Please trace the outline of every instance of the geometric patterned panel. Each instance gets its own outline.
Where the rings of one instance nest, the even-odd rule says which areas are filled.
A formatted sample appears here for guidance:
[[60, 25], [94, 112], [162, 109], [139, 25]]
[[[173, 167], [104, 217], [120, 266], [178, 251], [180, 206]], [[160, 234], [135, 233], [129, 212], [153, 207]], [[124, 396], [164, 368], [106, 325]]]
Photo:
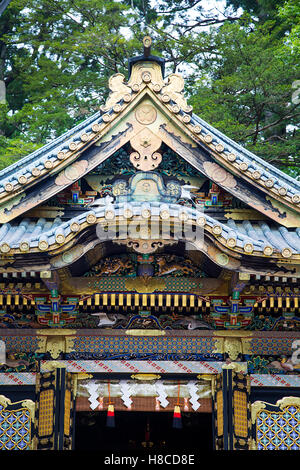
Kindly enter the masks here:
[[193, 354], [197, 353], [208, 354], [215, 349], [216, 338], [208, 337], [187, 337], [183, 336], [179, 337], [151, 336], [130, 336], [124, 335], [117, 336], [112, 335], [110, 336], [102, 335], [104, 336], [85, 336], [75, 337], [73, 349], [76, 352], [88, 352], [98, 354], [112, 353], [119, 354], [129, 353], [134, 354], [148, 353], [165, 354]]
[[300, 407], [291, 405], [286, 407], [285, 407], [283, 411], [276, 411], [262, 410], [257, 414], [256, 425], [256, 445], [258, 450], [300, 450]]
[[53, 432], [54, 397], [54, 389], [43, 390], [40, 394], [39, 407], [39, 412], [38, 435], [41, 437], [51, 435]]
[[66, 390], [65, 394], [64, 411], [64, 435], [66, 436], [70, 436], [71, 422], [71, 410], [72, 404], [71, 400], [72, 400], [71, 392], [70, 390]]
[[247, 394], [243, 391], [239, 391], [235, 390], [233, 394], [233, 398], [234, 420], [234, 430], [236, 435], [247, 438], [248, 436], [248, 419], [247, 398]]
[[[61, 376], [61, 385], [64, 381], [64, 386], [61, 390], [62, 396], [64, 402], [63, 407], [60, 411], [61, 415], [63, 413], [64, 420], [63, 425], [63, 429], [60, 429], [60, 450], [73, 450], [73, 433], [74, 429], [75, 407], [75, 388], [76, 380], [74, 383], [74, 374], [66, 372]], [[63, 371], [63, 369], [60, 370]]]
[[293, 351], [292, 350], [292, 344], [296, 337], [289, 337], [281, 336], [283, 337], [259, 338], [252, 338], [250, 348], [250, 354], [267, 355], [291, 355]]
[[250, 403], [249, 398], [250, 382], [249, 377], [245, 374], [236, 372], [229, 366], [223, 366], [222, 374], [216, 375], [213, 385], [213, 410], [214, 424], [215, 450], [248, 450], [251, 427]]
[[215, 438], [214, 443], [215, 450], [224, 450], [224, 408], [225, 402], [224, 404], [223, 385], [223, 374], [221, 373], [215, 376], [212, 383], [212, 398], [213, 412], [214, 434]]
[[36, 350], [39, 346], [39, 342], [38, 337], [31, 335], [33, 336], [16, 336], [18, 335], [12, 336], [6, 336], [0, 335], [0, 339], [4, 341], [6, 346], [6, 352], [9, 353], [31, 352], [35, 352]]
[[232, 374], [232, 403], [233, 415], [232, 419], [233, 427], [233, 450], [247, 450], [249, 445], [249, 439], [251, 432], [251, 423], [250, 400], [249, 394], [250, 388], [250, 381], [249, 376], [241, 373], [237, 373], [233, 371]]
[[223, 392], [222, 390], [218, 390], [216, 395], [216, 399], [217, 417], [217, 435], [218, 437], [222, 436], [224, 431], [223, 428]]
[[65, 372], [65, 368], [57, 367], [54, 371], [38, 374], [37, 378], [36, 391], [38, 404], [36, 416], [37, 420], [36, 432], [37, 438], [37, 450], [72, 450], [73, 425], [75, 405], [74, 384], [73, 374]]
[[[155, 360], [139, 361], [132, 360], [128, 361], [124, 360], [75, 360], [60, 360], [56, 363], [65, 368], [69, 372], [104, 373], [108, 374], [115, 373], [169, 373], [179, 374], [196, 373], [216, 374], [221, 372], [223, 363], [222, 362], [206, 361], [165, 361]], [[40, 361], [40, 370], [42, 373], [48, 371], [48, 361]], [[239, 363], [246, 368], [247, 363]]]
[[37, 410], [36, 415], [36, 421], [35, 432], [37, 439], [37, 450], [55, 450], [55, 430], [57, 426], [56, 420], [57, 394], [58, 380], [57, 373], [58, 369], [56, 371], [52, 371], [45, 374], [37, 374], [36, 387]]
[[31, 450], [31, 431], [32, 423], [30, 410], [23, 408], [15, 410], [9, 410], [2, 404], [0, 404], [0, 450]]

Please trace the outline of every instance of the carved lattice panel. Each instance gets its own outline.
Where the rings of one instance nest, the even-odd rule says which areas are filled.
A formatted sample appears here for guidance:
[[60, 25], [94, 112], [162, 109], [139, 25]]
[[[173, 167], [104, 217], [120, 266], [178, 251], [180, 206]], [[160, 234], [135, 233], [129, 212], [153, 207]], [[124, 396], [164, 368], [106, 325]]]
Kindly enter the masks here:
[[253, 438], [253, 448], [259, 450], [300, 450], [300, 398], [287, 397], [277, 402], [276, 405], [263, 402], [255, 402], [252, 406]]
[[0, 396], [0, 450], [19, 450], [23, 451], [32, 449], [32, 435], [34, 412], [34, 403], [30, 400], [26, 400], [22, 402], [11, 403], [9, 399], [3, 396]]
[[71, 373], [66, 373], [62, 375], [62, 382], [61, 393], [63, 398], [62, 402], [63, 410], [60, 411], [63, 416], [63, 432], [60, 432], [61, 438], [60, 448], [67, 450], [72, 450], [72, 441], [74, 421], [75, 409], [75, 398], [73, 376]]
[[213, 397], [213, 403], [214, 425], [214, 433], [215, 447], [217, 451], [223, 449], [224, 443], [224, 423], [223, 408], [224, 404], [223, 399], [223, 378], [222, 374], [216, 374], [215, 381]]
[[37, 450], [72, 450], [73, 422], [75, 404], [74, 386], [71, 372], [68, 374], [64, 368], [58, 368], [55, 371], [39, 375], [37, 383], [37, 394], [38, 398], [37, 417], [37, 426], [36, 430], [37, 438]]
[[251, 433], [251, 416], [249, 392], [250, 392], [250, 377], [241, 373], [237, 373], [233, 371], [232, 374], [232, 405], [233, 413], [232, 417], [233, 439], [233, 450], [247, 450], [249, 445], [249, 441]]
[[58, 378], [56, 372], [50, 372], [43, 374], [39, 374], [37, 378], [36, 390], [38, 403], [36, 412], [37, 420], [36, 434], [37, 438], [37, 450], [55, 450], [55, 432], [57, 425], [57, 392]]
[[215, 385], [213, 405], [215, 421], [215, 427], [214, 431], [215, 437], [215, 446], [216, 450], [248, 450], [251, 431], [251, 421], [249, 395], [250, 385], [248, 376], [244, 374], [235, 372], [232, 368], [224, 368], [222, 374], [217, 375], [215, 381]]

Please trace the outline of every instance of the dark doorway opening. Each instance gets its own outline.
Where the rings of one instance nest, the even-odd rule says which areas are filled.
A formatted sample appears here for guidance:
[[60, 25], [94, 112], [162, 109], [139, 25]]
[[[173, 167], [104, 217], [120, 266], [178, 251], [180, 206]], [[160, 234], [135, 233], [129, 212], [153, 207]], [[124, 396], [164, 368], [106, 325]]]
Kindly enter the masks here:
[[134, 450], [140, 451], [147, 450], [186, 452], [189, 450], [193, 451], [206, 450], [213, 450], [212, 414], [210, 413], [182, 413], [182, 429], [176, 429], [172, 428], [173, 414], [168, 412], [123, 412], [119, 411], [115, 413], [115, 428], [110, 428], [106, 427], [106, 412], [76, 412], [75, 439], [75, 450], [117, 451]]

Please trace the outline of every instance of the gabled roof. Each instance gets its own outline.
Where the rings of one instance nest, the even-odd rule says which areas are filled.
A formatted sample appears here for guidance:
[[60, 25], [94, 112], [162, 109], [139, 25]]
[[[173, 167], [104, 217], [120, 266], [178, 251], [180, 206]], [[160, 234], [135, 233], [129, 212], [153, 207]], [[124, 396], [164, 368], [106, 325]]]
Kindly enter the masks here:
[[[157, 168], [163, 156], [159, 151], [162, 142], [177, 153], [200, 172], [221, 187], [266, 216], [267, 220], [261, 223], [235, 223], [231, 220], [223, 224], [209, 216], [200, 213], [193, 209], [185, 208], [188, 219], [194, 223], [203, 226], [206, 233], [219, 247], [236, 255], [261, 256], [283, 260], [291, 257], [297, 264], [300, 253], [300, 183], [245, 149], [208, 124], [193, 113], [183, 94], [184, 82], [180, 75], [172, 74], [164, 82], [160, 62], [141, 58], [132, 64], [131, 75], [127, 83], [123, 74], [114, 74], [109, 81], [110, 95], [100, 111], [58, 138], [0, 172], [0, 252], [5, 253], [22, 253], [40, 251], [54, 251], [62, 247], [90, 224], [88, 217], [95, 222], [105, 216], [105, 208], [99, 208], [63, 222], [59, 219], [48, 221], [42, 218], [36, 222], [26, 219], [26, 211], [44, 202], [85, 175], [123, 146], [129, 142], [133, 150], [129, 157], [132, 164], [138, 170], [148, 171]], [[182, 205], [167, 204], [170, 215], [175, 220], [181, 220]], [[123, 217], [124, 206], [116, 200], [112, 207], [116, 217]], [[154, 217], [160, 214], [159, 203], [150, 203], [150, 212]], [[133, 217], [140, 217], [140, 205], [133, 205]], [[23, 217], [23, 221], [13, 222], [17, 216]]]
[[[89, 146], [103, 136], [103, 131], [99, 137], [100, 126], [104, 132], [105, 123], [111, 122], [142, 89], [141, 84], [131, 84], [131, 88], [122, 83], [123, 89], [127, 94], [113, 91], [105, 106], [101, 107], [102, 111], [98, 112], [67, 132], [32, 153], [0, 171], [0, 200], [8, 193], [14, 194], [16, 190], [38, 180], [52, 171], [55, 167], [59, 167], [61, 161], [69, 158], [74, 154], [80, 154]], [[290, 202], [300, 209], [300, 182], [260, 158], [229, 138], [195, 114], [191, 114], [190, 107], [181, 105], [186, 103], [184, 97], [176, 91], [172, 101], [164, 92], [163, 88], [172, 88], [172, 82], [175, 77], [181, 83], [181, 77], [173, 73], [169, 78], [170, 85], [163, 86], [159, 93], [161, 100], [175, 114], [179, 116], [182, 123], [200, 139], [207, 148], [214, 151], [214, 156], [217, 156], [220, 163], [224, 163], [236, 173], [240, 172], [260, 185], [263, 190], [274, 193], [273, 196], [280, 196], [281, 201]], [[115, 80], [123, 82], [124, 77], [116, 73], [111, 79], [112, 84]], [[155, 92], [158, 88], [158, 83], [151, 87]], [[137, 86], [141, 87], [136, 94]], [[103, 110], [106, 111], [103, 117]]]
[[[237, 189], [239, 196], [255, 208], [287, 226], [296, 226], [295, 220], [287, 223], [284, 219], [291, 213], [300, 213], [300, 183], [245, 149], [192, 113], [192, 108], [188, 106], [183, 94], [184, 82], [179, 74], [171, 74], [166, 83], [162, 78], [160, 65], [155, 62], [141, 62], [134, 63], [130, 80], [125, 83], [123, 74], [114, 74], [109, 81], [110, 95], [105, 105], [101, 106], [102, 110], [61, 136], [0, 172], [0, 221], [8, 221], [35, 205], [27, 205], [28, 196], [25, 201], [24, 193], [29, 194], [33, 187], [44, 181], [49, 181], [50, 176], [57, 175], [81, 156], [88, 149], [96, 143], [101, 150], [101, 143], [108, 143], [108, 135], [113, 145], [113, 136], [117, 142], [120, 129], [120, 121], [140, 102], [148, 96], [163, 112], [167, 112], [168, 121], [176, 127], [180, 126], [181, 133], [187, 134], [191, 140], [187, 147], [194, 152], [196, 162], [190, 161], [193, 165], [197, 165], [201, 151], [212, 159], [218, 166], [208, 168], [207, 174], [221, 186], [224, 182], [225, 189], [237, 196], [232, 187], [225, 185], [226, 171], [237, 177], [240, 183]], [[78, 175], [79, 177], [91, 170], [94, 166], [110, 156], [110, 152], [103, 152], [93, 164], [89, 165]], [[7, 207], [13, 198], [13, 206], [20, 206], [20, 210], [10, 211]], [[129, 131], [121, 143], [127, 143], [132, 137]], [[56, 191], [49, 191], [49, 197], [61, 190], [62, 186], [57, 186]], [[34, 192], [33, 197], [37, 205], [41, 202]], [[200, 171], [205, 169], [205, 164], [197, 167]], [[164, 138], [162, 124], [160, 138]], [[7, 216], [1, 217], [4, 208]], [[167, 143], [171, 144], [168, 140], [167, 131], [165, 135]], [[187, 158], [186, 151], [182, 157]], [[179, 139], [183, 140], [179, 133]]]
[[[197, 116], [193, 114], [191, 122], [195, 125], [200, 125], [202, 129], [204, 140], [210, 140], [208, 136], [212, 135], [212, 144], [216, 145], [216, 150], [221, 153], [223, 158], [229, 162], [234, 164], [233, 166], [243, 172], [267, 190], [284, 197], [294, 204], [300, 204], [300, 182], [290, 176], [248, 150], [232, 140]], [[220, 152], [223, 145], [224, 151]]]

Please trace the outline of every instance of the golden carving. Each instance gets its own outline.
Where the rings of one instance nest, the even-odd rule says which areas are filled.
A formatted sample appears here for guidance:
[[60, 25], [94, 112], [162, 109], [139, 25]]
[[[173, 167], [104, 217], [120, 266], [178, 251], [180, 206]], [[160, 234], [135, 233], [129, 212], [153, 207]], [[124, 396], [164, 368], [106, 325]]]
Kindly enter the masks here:
[[130, 87], [124, 83], [125, 77], [122, 73], [113, 74], [109, 79], [108, 85], [110, 90], [109, 96], [104, 106], [100, 106], [102, 111], [107, 111], [120, 101], [126, 97], [127, 101], [129, 96], [129, 100], [132, 92]]
[[238, 331], [232, 330], [217, 330], [213, 332], [214, 336], [223, 337], [238, 337], [242, 339], [247, 338], [251, 338], [253, 334], [254, 333], [250, 331], [236, 330]]
[[35, 421], [35, 402], [34, 402], [31, 400], [28, 399], [21, 402], [22, 407], [23, 407], [29, 410], [32, 422], [34, 423]]
[[266, 405], [264, 402], [260, 401], [255, 401], [251, 406], [251, 416], [252, 424], [255, 424], [257, 416], [258, 413], [266, 407]]
[[52, 336], [62, 336], [60, 335], [67, 336], [71, 336], [76, 334], [76, 330], [70, 329], [65, 329], [58, 328], [54, 329], [41, 329], [36, 331], [37, 336], [38, 335], [45, 336], [51, 335]]
[[49, 329], [43, 330], [37, 330], [37, 335], [40, 343], [37, 352], [50, 353], [52, 359], [57, 359], [61, 353], [68, 353], [73, 351], [76, 331], [72, 330], [57, 329], [53, 330]]
[[53, 337], [47, 338], [47, 347], [46, 352], [49, 352], [51, 356], [53, 359], [57, 359], [61, 353], [64, 353], [66, 348], [65, 343], [65, 338], [60, 336], [57, 336]]
[[149, 61], [147, 62], [139, 62], [134, 65], [131, 72], [131, 76], [128, 84], [134, 91], [137, 90], [137, 91], [141, 89], [143, 84], [149, 85], [155, 92], [159, 92], [165, 84], [162, 75], [161, 67], [158, 63]]
[[163, 336], [167, 333], [163, 330], [149, 330], [137, 329], [133, 329], [131, 330], [126, 330], [126, 335], [133, 336]]
[[161, 162], [162, 158], [161, 154], [157, 152], [160, 147], [162, 142], [160, 138], [155, 135], [151, 130], [147, 128], [142, 128], [130, 141], [131, 146], [135, 151], [130, 154], [130, 160], [134, 167], [140, 170], [145, 171], [149, 171], [153, 170], [158, 167]]
[[176, 103], [179, 107], [183, 109], [183, 110], [188, 107], [186, 99], [185, 99], [183, 94], [184, 86], [184, 80], [182, 76], [178, 74], [174, 73], [168, 76], [168, 83], [162, 88], [161, 92], [162, 96], [166, 96], [167, 97]]
[[243, 363], [235, 362], [230, 362], [230, 363], [222, 365], [222, 369], [232, 369], [237, 373], [247, 373], [247, 364]]
[[249, 443], [249, 450], [257, 450], [256, 442], [254, 438], [250, 438]]
[[[194, 268], [193, 270], [191, 260], [186, 260], [186, 264], [181, 263], [181, 264], [177, 263], [175, 259], [175, 256], [171, 256], [171, 261], [168, 262], [165, 257], [161, 256], [158, 256], [156, 260], [158, 265], [159, 270], [158, 272], [158, 276], [162, 276], [166, 274], [172, 273], [174, 271], [178, 270], [187, 275], [190, 274], [192, 275], [194, 272]], [[190, 263], [190, 265], [187, 264]]]
[[223, 347], [225, 355], [227, 353], [230, 359], [234, 361], [239, 358], [238, 357], [240, 353], [241, 355], [243, 351], [242, 347], [242, 343], [240, 338], [234, 338], [230, 337], [232, 338], [225, 338]]
[[52, 276], [52, 272], [50, 271], [41, 271], [40, 274], [40, 278], [43, 279], [50, 279]]
[[113, 242], [118, 244], [121, 245], [125, 245], [129, 248], [133, 248], [136, 252], [144, 254], [152, 253], [156, 251], [157, 249], [162, 247], [165, 245], [169, 245], [178, 243], [177, 241], [173, 240], [164, 240], [160, 239], [154, 240], [127, 239], [125, 240], [113, 240]]
[[11, 404], [11, 400], [3, 395], [0, 395], [0, 403], [4, 408], [8, 407], [6, 406]]
[[59, 186], [70, 184], [70, 182], [77, 180], [79, 177], [83, 175], [86, 170], [88, 166], [88, 161], [84, 160], [80, 160], [82, 161], [77, 161], [66, 168], [57, 176], [55, 180], [55, 184]]
[[157, 116], [157, 112], [155, 108], [152, 105], [148, 104], [143, 104], [142, 106], [138, 107], [135, 113], [136, 118], [139, 123], [147, 125], [152, 123], [156, 120]]
[[129, 291], [135, 291], [141, 293], [151, 293], [155, 291], [155, 290], [162, 291], [165, 289], [166, 285], [164, 280], [163, 279], [159, 279], [146, 277], [140, 277], [136, 278], [130, 278], [126, 279], [125, 284], [126, 289]]
[[232, 174], [227, 171], [222, 167], [216, 163], [208, 162], [204, 162], [203, 166], [208, 176], [212, 178], [216, 183], [221, 184], [228, 188], [235, 188], [237, 184], [237, 182], [233, 176]]
[[3, 395], [0, 395], [0, 404], [5, 408], [9, 405], [15, 405], [20, 403], [20, 405], [21, 407], [29, 410], [31, 419], [34, 423], [35, 415], [35, 402], [34, 402], [31, 400], [26, 400], [15, 402], [11, 402], [11, 400], [7, 397]]
[[76, 375], [77, 379], [77, 380], [81, 380], [92, 379], [93, 378], [93, 374], [89, 374], [84, 372], [80, 372], [73, 375]]
[[138, 374], [135, 374], [131, 375], [131, 378], [135, 380], [142, 381], [149, 381], [158, 380], [162, 377], [161, 376], [157, 374], [153, 374], [142, 373]]
[[249, 281], [250, 279], [250, 274], [248, 273], [244, 273], [240, 272], [238, 273], [239, 277], [239, 280]]
[[44, 363], [43, 368], [48, 371], [53, 371], [60, 368], [65, 368], [65, 363], [63, 362], [57, 361], [53, 360], [55, 361], [48, 361]]
[[278, 406], [282, 409], [283, 409], [288, 406], [293, 405], [300, 407], [300, 397], [292, 397], [288, 396], [290, 397], [285, 397], [277, 401], [276, 406]]
[[239, 354], [249, 354], [251, 347], [251, 340], [252, 332], [244, 331], [224, 330], [220, 330], [213, 333], [216, 340], [214, 352], [223, 354], [227, 353], [230, 359], [233, 361], [237, 360]]

